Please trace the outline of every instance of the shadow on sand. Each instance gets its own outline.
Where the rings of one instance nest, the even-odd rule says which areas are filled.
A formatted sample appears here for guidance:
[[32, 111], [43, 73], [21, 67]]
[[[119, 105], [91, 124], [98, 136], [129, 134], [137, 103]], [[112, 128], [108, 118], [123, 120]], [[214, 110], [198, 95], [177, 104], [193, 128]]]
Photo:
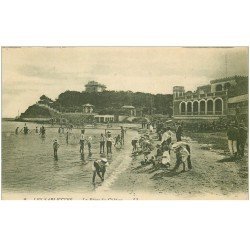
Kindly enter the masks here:
[[172, 177], [180, 175], [180, 174], [185, 172], [187, 171], [183, 171], [183, 170], [179, 172], [178, 172], [171, 170], [166, 170], [166, 168], [164, 172], [157, 173], [151, 177], [149, 178], [155, 180], [161, 179], [165, 177]]
[[228, 162], [235, 162], [235, 158], [229, 157], [225, 157], [227, 158], [224, 158], [220, 160], [216, 161], [221, 163]]

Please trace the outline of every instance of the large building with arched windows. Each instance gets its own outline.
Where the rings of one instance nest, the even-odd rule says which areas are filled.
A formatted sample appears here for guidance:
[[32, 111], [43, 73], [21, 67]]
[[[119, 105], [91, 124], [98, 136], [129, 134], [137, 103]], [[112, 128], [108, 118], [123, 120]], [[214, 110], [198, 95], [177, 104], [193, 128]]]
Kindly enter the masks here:
[[[220, 79], [211, 80], [210, 84], [201, 86], [197, 88], [195, 92], [189, 91], [185, 92], [185, 88], [182, 86], [174, 86], [173, 91], [173, 118], [177, 120], [197, 120], [195, 119], [204, 120], [214, 120], [234, 114], [235, 106], [233, 109], [231, 104], [237, 100], [239, 102], [234, 104], [237, 106], [242, 107], [242, 112], [248, 113], [248, 77], [242, 76], [234, 76]], [[243, 83], [246, 90], [240, 95], [236, 98], [237, 94], [235, 90], [236, 96], [233, 95], [234, 91], [231, 90], [236, 89], [237, 85]]]

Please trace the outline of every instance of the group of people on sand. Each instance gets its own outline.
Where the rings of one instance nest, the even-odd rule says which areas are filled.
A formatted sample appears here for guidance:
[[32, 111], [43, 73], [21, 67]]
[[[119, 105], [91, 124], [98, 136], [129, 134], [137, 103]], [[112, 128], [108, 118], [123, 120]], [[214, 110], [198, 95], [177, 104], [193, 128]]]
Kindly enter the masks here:
[[[175, 171], [182, 165], [185, 172], [187, 164], [188, 169], [192, 169], [191, 159], [190, 154], [191, 154], [190, 145], [186, 142], [182, 140], [182, 124], [178, 123], [176, 125], [175, 133], [172, 132], [170, 127], [162, 127], [160, 131], [156, 131], [158, 136], [157, 140], [161, 142], [156, 145], [156, 150], [155, 150], [153, 137], [153, 132], [147, 131], [139, 137], [134, 137], [131, 142], [132, 146], [132, 154], [135, 155], [143, 154], [145, 158], [141, 162], [142, 165], [151, 164], [156, 167], [161, 167], [170, 168], [171, 162], [171, 150], [176, 154], [176, 162], [174, 168], [171, 170]], [[174, 137], [176, 135], [176, 142], [174, 143], [172, 142]]]

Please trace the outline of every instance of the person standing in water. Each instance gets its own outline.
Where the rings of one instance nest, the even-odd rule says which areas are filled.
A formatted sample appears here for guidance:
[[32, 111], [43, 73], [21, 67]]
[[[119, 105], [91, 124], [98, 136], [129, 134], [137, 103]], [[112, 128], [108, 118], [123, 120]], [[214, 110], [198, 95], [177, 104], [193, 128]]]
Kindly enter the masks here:
[[43, 125], [40, 129], [40, 132], [41, 136], [45, 136], [46, 131], [44, 126]]
[[107, 140], [106, 144], [107, 150], [107, 154], [110, 154], [108, 153], [112, 154], [112, 145], [114, 141], [111, 135], [111, 132], [108, 132], [107, 135]]
[[25, 122], [25, 125], [23, 129], [24, 134], [28, 134], [29, 130]]
[[57, 152], [59, 147], [60, 147], [60, 145], [57, 140], [56, 138], [53, 143], [54, 157], [57, 158], [58, 158]]
[[92, 183], [95, 184], [95, 180], [96, 174], [99, 176], [102, 182], [104, 181], [104, 176], [106, 171], [106, 167], [110, 166], [109, 165], [109, 164], [106, 158], [102, 158], [102, 159], [94, 161], [93, 166], [92, 164], [93, 175], [92, 179]]
[[90, 135], [87, 140], [87, 142], [89, 154], [90, 156], [92, 154], [91, 150], [92, 144], [92, 138]]
[[125, 139], [125, 128], [124, 130], [123, 126], [121, 126], [121, 144], [124, 145]]
[[19, 132], [19, 127], [17, 127], [15, 131], [15, 134], [18, 134]]
[[116, 138], [115, 136], [115, 142], [114, 146], [117, 146], [119, 143], [120, 148], [122, 144], [121, 141], [121, 137], [119, 133]]
[[83, 129], [81, 130], [80, 141], [80, 153], [83, 154], [84, 154], [84, 148], [85, 138], [85, 134], [84, 136], [85, 130]]
[[37, 128], [36, 126], [35, 133], [39, 133], [38, 126]]
[[104, 133], [101, 133], [100, 140], [100, 154], [103, 153], [104, 153], [105, 143], [106, 139], [104, 135], [102, 134]]
[[66, 134], [66, 142], [68, 145], [69, 135], [69, 131], [67, 131]]

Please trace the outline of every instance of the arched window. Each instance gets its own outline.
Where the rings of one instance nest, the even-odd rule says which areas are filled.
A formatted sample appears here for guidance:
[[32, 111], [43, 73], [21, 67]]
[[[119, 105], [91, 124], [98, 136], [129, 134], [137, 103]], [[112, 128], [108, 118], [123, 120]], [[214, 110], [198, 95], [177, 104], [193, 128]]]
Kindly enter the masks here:
[[187, 114], [190, 115], [192, 114], [192, 104], [193, 103], [189, 102], [187, 104]]
[[211, 114], [209, 115], [213, 114], [213, 101], [212, 100], [208, 100], [207, 103], [207, 114]]
[[222, 100], [220, 99], [216, 99], [215, 102], [215, 114], [219, 115], [222, 114]]
[[222, 91], [222, 86], [223, 85], [219, 84], [217, 85], [216, 86], [216, 93], [218, 91]]
[[193, 104], [193, 113], [194, 115], [198, 115], [198, 101], [194, 101]]
[[183, 101], [181, 104], [181, 114], [184, 115], [185, 115], [186, 109], [186, 105]]
[[200, 101], [200, 114], [203, 115], [205, 114], [205, 100], [201, 100], [203, 101]]

